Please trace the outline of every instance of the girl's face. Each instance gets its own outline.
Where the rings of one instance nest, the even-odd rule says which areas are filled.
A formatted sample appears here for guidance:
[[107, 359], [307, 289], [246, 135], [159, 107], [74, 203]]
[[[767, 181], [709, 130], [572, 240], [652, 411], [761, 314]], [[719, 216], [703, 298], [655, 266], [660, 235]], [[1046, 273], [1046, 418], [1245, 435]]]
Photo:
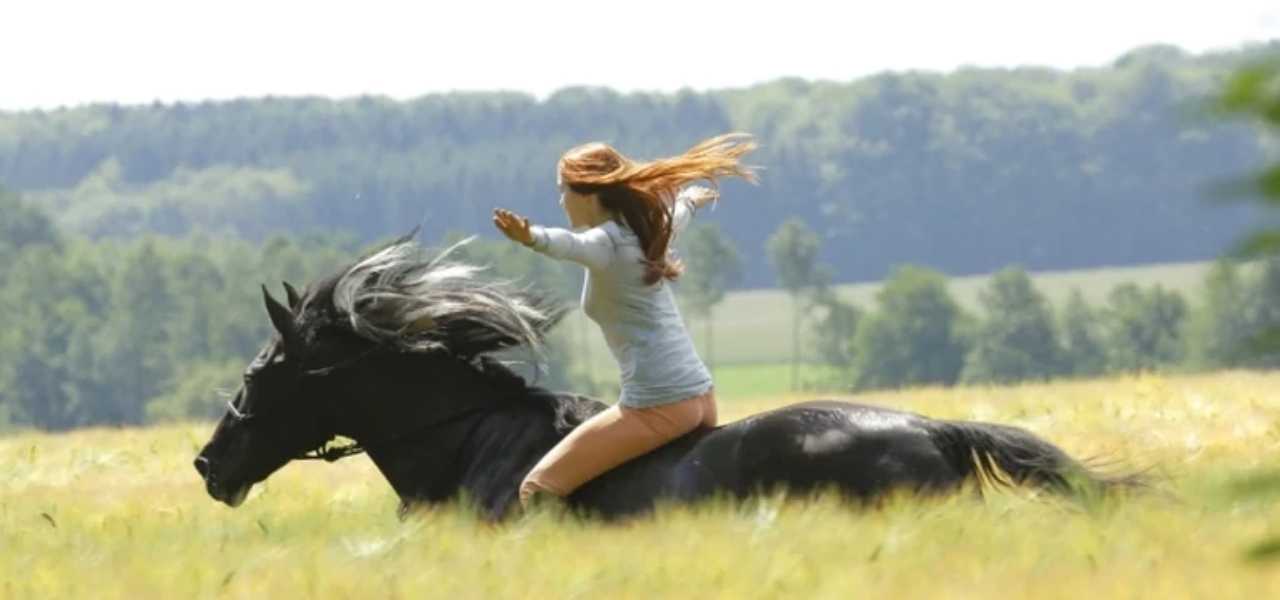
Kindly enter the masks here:
[[577, 229], [593, 227], [602, 224], [607, 218], [596, 194], [579, 194], [564, 184], [562, 178], [557, 174], [557, 183], [561, 191], [560, 204], [566, 215], [572, 228]]

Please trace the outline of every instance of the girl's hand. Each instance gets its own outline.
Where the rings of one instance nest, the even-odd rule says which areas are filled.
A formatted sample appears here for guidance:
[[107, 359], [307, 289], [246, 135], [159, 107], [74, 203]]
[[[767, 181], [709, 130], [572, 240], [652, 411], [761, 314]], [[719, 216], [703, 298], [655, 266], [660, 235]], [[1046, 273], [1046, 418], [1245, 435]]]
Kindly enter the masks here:
[[719, 192], [713, 189], [702, 186], [693, 186], [686, 189], [684, 193], [685, 197], [691, 201], [695, 208], [701, 208], [706, 205], [717, 201], [719, 197]]
[[530, 221], [506, 209], [496, 208], [494, 212], [493, 221], [495, 227], [510, 239], [528, 246], [532, 245], [534, 241], [530, 229]]

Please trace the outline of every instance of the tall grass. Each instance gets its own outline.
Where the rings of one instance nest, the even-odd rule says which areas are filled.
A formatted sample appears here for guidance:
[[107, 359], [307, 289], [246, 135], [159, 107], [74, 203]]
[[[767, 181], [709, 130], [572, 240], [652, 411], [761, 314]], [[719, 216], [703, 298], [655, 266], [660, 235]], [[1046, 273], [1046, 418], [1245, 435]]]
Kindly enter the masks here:
[[[227, 509], [206, 497], [190, 462], [212, 427], [196, 424], [140, 429], [98, 429], [59, 435], [26, 433], [0, 438], [0, 598], [348, 597], [551, 598], [756, 597], [1087, 598], [1280, 597], [1280, 564], [1248, 562], [1243, 553], [1252, 541], [1280, 533], [1280, 510], [1272, 497], [1237, 498], [1225, 491], [1237, 477], [1280, 464], [1280, 374], [1231, 372], [1193, 377], [1140, 377], [1008, 387], [910, 390], [861, 395], [859, 401], [897, 406], [940, 417], [990, 420], [1025, 426], [1080, 456], [1098, 456], [1155, 469], [1163, 492], [1083, 506], [1020, 492], [925, 501], [898, 498], [875, 510], [854, 510], [830, 498], [788, 499], [776, 495], [740, 504], [712, 503], [691, 507], [664, 507], [654, 517], [619, 525], [579, 522], [545, 511], [499, 527], [481, 523], [462, 506], [439, 508], [399, 521], [390, 488], [363, 457], [333, 465], [294, 463], [275, 475], [239, 509]], [[808, 396], [736, 396], [722, 406], [731, 420]]]

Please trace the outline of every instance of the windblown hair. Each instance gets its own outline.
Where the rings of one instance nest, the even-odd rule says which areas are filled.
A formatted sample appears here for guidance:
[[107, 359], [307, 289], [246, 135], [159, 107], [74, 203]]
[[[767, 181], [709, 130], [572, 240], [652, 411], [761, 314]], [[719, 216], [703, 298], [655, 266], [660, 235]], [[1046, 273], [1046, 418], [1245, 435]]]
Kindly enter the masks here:
[[717, 187], [719, 178], [737, 176], [754, 183], [756, 179], [755, 169], [740, 164], [741, 158], [757, 146], [747, 134], [727, 134], [704, 140], [679, 156], [645, 162], [634, 161], [607, 144], [595, 142], [573, 148], [561, 157], [558, 168], [563, 183], [578, 194], [598, 194], [602, 207], [621, 218], [640, 240], [646, 263], [645, 284], [653, 284], [663, 279], [676, 279], [682, 271], [682, 265], [669, 254], [674, 214], [674, 204], [677, 193], [686, 184], [703, 180]]
[[333, 288], [333, 306], [345, 314], [353, 331], [360, 336], [410, 352], [446, 349], [455, 354], [473, 356], [515, 346], [526, 346], [538, 353], [542, 350], [546, 332], [564, 315], [564, 308], [541, 300], [510, 282], [479, 277], [483, 267], [452, 260], [449, 255], [472, 239], [464, 240], [431, 257], [407, 236], [358, 261], [339, 276]]

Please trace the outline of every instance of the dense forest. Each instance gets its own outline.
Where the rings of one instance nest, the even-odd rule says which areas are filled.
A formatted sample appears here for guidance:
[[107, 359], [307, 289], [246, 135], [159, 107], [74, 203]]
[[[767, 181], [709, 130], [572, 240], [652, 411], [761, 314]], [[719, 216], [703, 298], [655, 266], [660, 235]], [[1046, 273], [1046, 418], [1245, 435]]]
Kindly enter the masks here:
[[1254, 214], [1249, 208], [1211, 206], [1212, 188], [1276, 152], [1254, 127], [1228, 126], [1203, 114], [1203, 103], [1235, 66], [1278, 47], [1274, 45], [1196, 56], [1166, 46], [1137, 49], [1107, 66], [1066, 72], [1044, 69], [966, 69], [951, 73], [888, 73], [848, 82], [777, 81], [748, 88], [699, 93], [621, 95], [605, 89], [565, 89], [543, 100], [512, 92], [432, 95], [404, 102], [374, 97], [341, 100], [278, 98], [139, 106], [99, 105], [48, 111], [0, 113], [0, 183], [55, 216], [63, 230], [95, 239], [128, 238], [144, 233], [229, 235], [256, 242], [278, 233], [342, 232], [360, 241], [378, 240], [421, 223], [429, 240], [454, 231], [489, 233], [488, 211], [497, 204], [558, 224], [553, 171], [558, 154], [584, 140], [606, 140], [638, 158], [675, 153], [706, 136], [736, 129], [756, 134], [763, 146], [753, 159], [766, 170], [760, 187], [729, 183], [721, 209], [713, 217], [747, 256], [741, 286], [772, 286], [774, 278], [764, 261], [755, 259], [768, 235], [786, 218], [798, 215], [822, 235], [824, 257], [837, 281], [881, 279], [901, 263], [927, 264], [951, 275], [992, 271], [1015, 262], [1037, 270], [1199, 259], [1216, 256]]
[[[10, 192], [0, 197], [0, 272], [0, 429], [29, 426], [52, 429], [210, 417], [220, 413], [247, 363], [270, 333], [258, 286], [265, 282], [282, 296], [281, 280], [300, 284], [334, 272], [364, 248], [354, 240], [325, 236], [274, 236], [261, 243], [204, 236], [92, 240], [60, 233], [48, 216]], [[853, 306], [830, 292], [825, 278], [795, 279], [796, 326], [826, 365], [823, 378], [797, 381], [797, 385], [839, 391], [922, 385], [1024, 381], [1142, 371], [1280, 366], [1280, 350], [1258, 354], [1242, 346], [1256, 332], [1280, 326], [1280, 258], [1238, 264], [1224, 261], [1211, 271], [1194, 297], [1150, 284], [1117, 286], [1099, 306], [1086, 303], [1078, 293], [1060, 307], [1049, 303], [1021, 268], [1004, 269], [987, 283], [976, 311], [963, 309], [950, 294], [944, 274], [924, 266], [901, 266], [887, 279], [872, 306]], [[459, 249], [456, 259], [493, 266], [492, 277], [516, 277], [564, 302], [571, 302], [580, 273], [511, 243], [476, 241]], [[526, 377], [548, 387], [609, 395], [590, 375], [582, 327], [557, 327], [539, 368], [521, 368]], [[718, 234], [700, 224], [683, 244], [691, 273], [716, 273], [708, 264], [729, 265], [718, 252], [738, 252]], [[693, 276], [677, 288], [693, 325], [703, 325], [726, 281], [702, 283]], [[822, 245], [816, 233], [789, 220], [770, 240], [792, 237], [813, 250]], [[786, 263], [795, 271], [824, 273], [814, 253], [793, 253], [801, 257]]]
[[[845, 390], [927, 384], [998, 382], [1144, 370], [1280, 366], [1280, 352], [1240, 352], [1251, 333], [1280, 327], [1280, 259], [1215, 267], [1197, 298], [1153, 286], [1121, 285], [1098, 307], [1077, 297], [1062, 306], [1050, 306], [1021, 268], [1001, 270], [970, 315], [947, 292], [946, 275], [996, 271], [1014, 263], [1032, 270], [1215, 258], [1264, 214], [1255, 205], [1213, 203], [1214, 190], [1280, 157], [1275, 137], [1246, 123], [1227, 123], [1204, 109], [1235, 69], [1280, 45], [1196, 57], [1165, 46], [1134, 51], [1107, 67], [1066, 72], [1032, 69], [886, 74], [847, 83], [780, 81], [740, 90], [654, 95], [571, 88], [541, 101], [519, 94], [440, 94], [402, 103], [383, 99], [267, 99], [128, 107], [108, 105], [0, 115], [0, 426], [57, 428], [210, 416], [220, 409], [213, 391], [234, 389], [240, 369], [269, 334], [257, 286], [287, 279], [299, 283], [328, 273], [374, 243], [423, 225], [422, 239], [441, 243], [475, 231], [490, 238], [489, 208], [502, 205], [557, 223], [553, 166], [560, 151], [584, 140], [604, 139], [641, 158], [675, 152], [705, 136], [731, 130], [753, 131], [763, 144], [754, 161], [765, 168], [761, 186], [727, 183], [724, 202], [681, 243], [693, 275], [680, 290], [691, 319], [705, 318], [728, 286], [779, 286], [794, 296], [796, 330], [819, 346], [834, 378], [814, 384]], [[459, 254], [570, 300], [577, 273], [510, 244], [481, 240]], [[560, 328], [539, 379], [548, 385], [590, 391], [576, 332]], [[886, 278], [875, 306], [851, 306], [830, 292], [831, 283]]]

